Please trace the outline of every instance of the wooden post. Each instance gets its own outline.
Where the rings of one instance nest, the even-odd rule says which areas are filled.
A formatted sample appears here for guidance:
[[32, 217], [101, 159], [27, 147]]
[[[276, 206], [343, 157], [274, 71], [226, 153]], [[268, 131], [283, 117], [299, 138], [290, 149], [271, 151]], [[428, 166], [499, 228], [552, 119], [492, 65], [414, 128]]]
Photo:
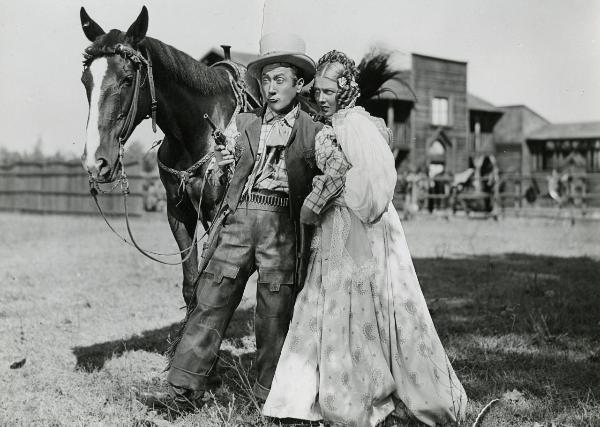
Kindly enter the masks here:
[[392, 129], [395, 121], [394, 114], [394, 107], [393, 100], [388, 100], [387, 117], [387, 126], [391, 129]]
[[457, 141], [456, 137], [453, 137], [451, 141], [452, 147], [452, 165], [451, 170], [450, 170], [453, 174], [457, 172], [458, 168], [457, 167]]
[[408, 121], [409, 125], [409, 165], [411, 166], [412, 172], [416, 172], [417, 168], [416, 161], [416, 133], [414, 123], [415, 107], [414, 104], [409, 113]]

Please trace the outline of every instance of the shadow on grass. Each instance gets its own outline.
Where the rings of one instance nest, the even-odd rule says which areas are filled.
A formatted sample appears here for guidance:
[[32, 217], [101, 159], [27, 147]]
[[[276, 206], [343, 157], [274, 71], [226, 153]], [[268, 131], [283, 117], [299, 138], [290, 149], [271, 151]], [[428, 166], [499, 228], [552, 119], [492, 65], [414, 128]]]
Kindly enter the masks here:
[[574, 411], [582, 402], [600, 405], [600, 313], [597, 309], [600, 305], [600, 261], [587, 258], [564, 258], [518, 254], [508, 254], [457, 259], [415, 259], [415, 267], [439, 335], [447, 349], [454, 356], [453, 365], [471, 400], [484, 403], [516, 388], [528, 398], [538, 399], [546, 404], [521, 411], [530, 420], [550, 419], [563, 411]]
[[[161, 354], [165, 353], [168, 347], [168, 338], [175, 335], [179, 327], [179, 322], [162, 328], [153, 330], [145, 331], [140, 335], [135, 335], [127, 339], [121, 340], [117, 340], [94, 344], [89, 346], [75, 347], [72, 350], [77, 359], [76, 368], [82, 370], [90, 372], [96, 370], [102, 369], [106, 361], [127, 351], [138, 350], [142, 350]], [[236, 310], [224, 338], [240, 338], [254, 333], [252, 328], [254, 313], [253, 309]]]
[[[525, 418], [529, 420], [550, 419], [564, 412], [575, 412], [582, 403], [600, 406], [600, 311], [600, 261], [587, 258], [563, 258], [517, 254], [467, 257], [455, 259], [437, 258], [414, 259], [415, 268], [439, 335], [453, 360], [453, 365], [475, 407], [516, 388], [527, 397], [542, 400], [544, 405], [506, 413], [517, 425]], [[139, 349], [161, 353], [166, 350], [168, 333], [174, 334], [177, 324], [147, 332], [124, 341], [117, 341], [76, 348], [77, 367], [88, 370], [100, 369], [106, 360], [127, 350]], [[219, 370], [230, 391], [241, 397], [248, 396], [248, 385], [254, 382], [254, 353], [248, 353], [238, 357], [223, 351]], [[226, 335], [232, 339], [252, 334], [253, 311], [237, 312]]]

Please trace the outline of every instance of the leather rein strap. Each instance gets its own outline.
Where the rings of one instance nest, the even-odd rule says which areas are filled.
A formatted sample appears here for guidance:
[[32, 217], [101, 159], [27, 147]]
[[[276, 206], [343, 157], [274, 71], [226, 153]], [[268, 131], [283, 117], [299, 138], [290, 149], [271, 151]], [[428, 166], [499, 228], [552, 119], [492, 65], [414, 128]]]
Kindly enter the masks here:
[[156, 123], [156, 113], [157, 107], [156, 94], [154, 82], [152, 64], [150, 56], [144, 57], [141, 52], [122, 44], [118, 44], [113, 51], [124, 58], [128, 59], [135, 64], [136, 72], [134, 87], [134, 91], [130, 107], [121, 130], [119, 138], [120, 144], [125, 144], [133, 131], [138, 108], [140, 87], [142, 86], [141, 79], [142, 69], [144, 65], [147, 70], [147, 80], [149, 85], [151, 100], [151, 111], [149, 115], [152, 119], [152, 128], [155, 134], [157, 130]]

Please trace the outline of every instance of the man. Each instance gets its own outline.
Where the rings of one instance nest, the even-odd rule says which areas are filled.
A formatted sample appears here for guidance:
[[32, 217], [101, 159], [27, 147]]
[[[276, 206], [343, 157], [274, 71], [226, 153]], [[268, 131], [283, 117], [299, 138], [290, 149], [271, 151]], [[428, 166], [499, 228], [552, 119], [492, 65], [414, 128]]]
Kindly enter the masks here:
[[[314, 138], [321, 126], [300, 108], [297, 98], [304, 84], [313, 80], [316, 65], [306, 54], [304, 41], [295, 35], [269, 34], [260, 39], [260, 58], [248, 65], [248, 72], [260, 81], [266, 106], [251, 113], [240, 113], [237, 118], [236, 152], [240, 152], [224, 202], [230, 212], [224, 221], [211, 257], [200, 277], [195, 296], [196, 307], [190, 313], [180, 341], [176, 348], [167, 377], [175, 396], [173, 404], [197, 408], [214, 375], [220, 345], [229, 322], [242, 297], [247, 280], [258, 269], [257, 300], [255, 319], [257, 379], [253, 387], [254, 395], [261, 400], [266, 400], [290, 321], [297, 287], [301, 285], [302, 265], [308, 254], [308, 242], [301, 242], [302, 228], [300, 213], [304, 200], [311, 190], [312, 178], [319, 173], [314, 160]], [[224, 173], [233, 161], [232, 153], [220, 146], [216, 153], [217, 163]], [[309, 223], [315, 221], [305, 207], [302, 221]]]

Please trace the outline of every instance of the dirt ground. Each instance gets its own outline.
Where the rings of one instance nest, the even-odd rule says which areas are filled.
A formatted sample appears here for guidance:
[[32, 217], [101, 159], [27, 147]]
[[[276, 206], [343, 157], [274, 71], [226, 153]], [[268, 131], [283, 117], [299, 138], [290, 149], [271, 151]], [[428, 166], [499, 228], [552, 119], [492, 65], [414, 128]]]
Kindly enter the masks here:
[[[131, 388], [164, 388], [165, 339], [183, 316], [179, 268], [156, 264], [118, 240], [98, 217], [52, 216], [0, 213], [0, 397], [0, 425], [167, 425], [169, 420], [178, 425], [270, 425], [270, 421], [262, 419], [245, 392], [244, 378], [252, 378], [252, 284], [247, 287], [246, 298], [230, 328], [224, 354], [231, 359], [222, 368], [227, 382], [201, 412], [178, 418], [149, 410], [132, 398]], [[501, 400], [492, 407], [482, 425], [504, 426], [521, 425], [600, 425], [600, 244], [600, 222], [580, 221], [575, 222], [511, 217], [497, 221], [421, 216], [403, 223], [418, 275], [438, 331], [470, 399], [466, 424], [472, 424], [479, 411], [495, 397]], [[167, 252], [177, 250], [165, 219], [157, 214], [134, 220], [133, 228], [143, 246]], [[114, 222], [124, 231], [123, 220], [115, 217]], [[24, 361], [22, 367], [10, 369], [11, 364]]]

